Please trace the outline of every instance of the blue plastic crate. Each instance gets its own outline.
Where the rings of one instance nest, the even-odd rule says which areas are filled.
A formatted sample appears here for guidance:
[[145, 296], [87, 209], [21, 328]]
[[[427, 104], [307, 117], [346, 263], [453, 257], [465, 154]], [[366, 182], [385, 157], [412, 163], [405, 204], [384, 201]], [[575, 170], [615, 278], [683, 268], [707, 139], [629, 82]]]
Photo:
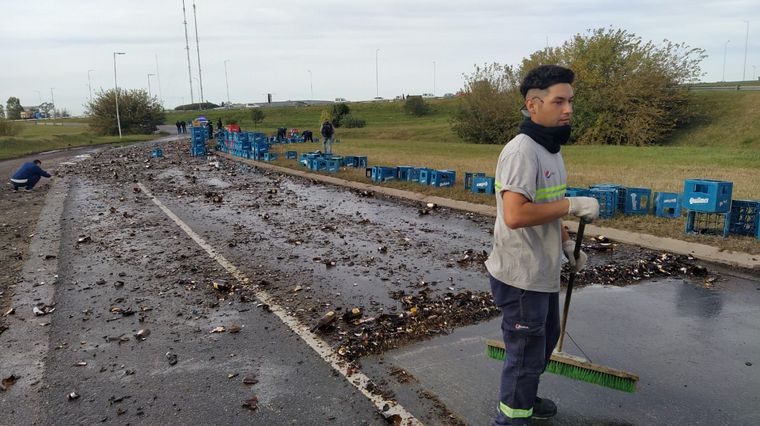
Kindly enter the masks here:
[[611, 218], [615, 215], [618, 203], [617, 201], [618, 191], [613, 188], [591, 188], [588, 195], [595, 198], [599, 201], [600, 210], [599, 217], [604, 219]]
[[156, 158], [164, 157], [163, 156], [163, 149], [161, 148], [154, 148], [151, 152], [151, 157]]
[[348, 156], [343, 156], [342, 165], [342, 166], [347, 167], [356, 167], [357, 162], [357, 158], [356, 156], [346, 155]]
[[655, 192], [654, 199], [654, 213], [656, 217], [669, 218], [678, 218], [681, 214], [681, 197], [678, 193], [664, 192]]
[[329, 172], [338, 172], [340, 169], [342, 161], [342, 158], [331, 158], [325, 160], [325, 170]]
[[285, 156], [286, 159], [297, 159], [298, 155], [297, 151], [286, 151]]
[[193, 156], [206, 156], [207, 154], [207, 152], [205, 148], [201, 148], [197, 149], [193, 148], [190, 153], [192, 157]]
[[474, 176], [471, 187], [471, 192], [475, 193], [494, 194], [495, 190], [495, 177], [479, 176]]
[[367, 156], [356, 156], [357, 162], [356, 166], [354, 167], [364, 167], [366, 168], [368, 164], [368, 161]]
[[426, 168], [418, 168], [418, 182], [425, 185], [429, 185], [431, 184], [432, 174], [433, 170]]
[[590, 185], [590, 189], [601, 189], [614, 190], [616, 194], [616, 212], [622, 212], [625, 210], [626, 196], [626, 187], [622, 185], [613, 183], [603, 183], [599, 184]]
[[433, 170], [431, 174], [430, 183], [431, 186], [440, 187], [453, 187], [455, 183], [456, 179], [456, 175], [455, 171], [451, 170]]
[[415, 169], [413, 166], [398, 166], [397, 169], [397, 179], [401, 181], [408, 181], [410, 176], [411, 171]]
[[732, 200], [730, 214], [730, 218], [729, 233], [739, 235], [754, 236], [760, 239], [760, 200]]
[[375, 182], [382, 182], [396, 179], [397, 173], [397, 167], [375, 166], [372, 169], [372, 180]]
[[264, 160], [262, 161], [272, 161], [277, 160], [278, 156], [277, 153], [271, 152], [264, 152], [261, 158]]
[[730, 213], [711, 213], [692, 210], [688, 210], [685, 228], [686, 234], [703, 235], [719, 235], [724, 238], [728, 237], [730, 228]]
[[649, 213], [651, 202], [651, 189], [647, 188], [639, 188], [627, 187], [625, 190], [625, 202], [623, 208], [623, 213], [627, 215], [645, 215]]
[[567, 189], [566, 187], [565, 197], [591, 196], [590, 195], [590, 189], [584, 188], [568, 187]]
[[485, 177], [487, 173], [477, 172], [465, 172], [464, 181], [464, 189], [466, 190], [470, 190], [474, 192], [475, 192], [473, 185], [473, 178], [476, 177]]
[[730, 211], [733, 182], [699, 179], [688, 179], [684, 181], [684, 189], [682, 202], [685, 209], [710, 213], [726, 213]]

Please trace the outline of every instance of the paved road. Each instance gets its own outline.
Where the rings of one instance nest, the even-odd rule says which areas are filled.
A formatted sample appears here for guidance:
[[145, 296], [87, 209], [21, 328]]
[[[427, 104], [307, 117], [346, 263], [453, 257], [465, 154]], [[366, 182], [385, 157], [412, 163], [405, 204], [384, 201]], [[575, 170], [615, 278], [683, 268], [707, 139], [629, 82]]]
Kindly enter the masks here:
[[[236, 283], [235, 277], [176, 225], [180, 221], [300, 321], [309, 324], [329, 309], [361, 306], [368, 317], [403, 312], [404, 307], [392, 292], [414, 293], [424, 288], [431, 296], [487, 290], [484, 270], [477, 264], [459, 263], [464, 253], [476, 253], [489, 247], [491, 219], [442, 209], [421, 216], [417, 205], [340, 189], [232, 163], [188, 158], [184, 147], [165, 146], [165, 159], [149, 160], [150, 142], [139, 147], [112, 151], [70, 167], [60, 197], [47, 200], [60, 203], [59, 220], [49, 222], [27, 272], [43, 273], [45, 264], [57, 262], [55, 285], [42, 278], [26, 280], [27, 299], [17, 299], [20, 311], [0, 338], [4, 356], [0, 369], [5, 378], [10, 353], [19, 350], [42, 363], [40, 370], [13, 371], [23, 377], [7, 392], [0, 393], [0, 410], [19, 424], [91, 424], [96, 422], [142, 424], [383, 424], [382, 416], [368, 398], [307, 345], [296, 330], [243, 293], [226, 294], [210, 287], [210, 282]], [[560, 402], [561, 414], [552, 424], [703, 424], [757, 424], [757, 398], [760, 340], [752, 327], [760, 317], [760, 284], [756, 276], [736, 277], [723, 273], [724, 279], [711, 287], [691, 279], [676, 278], [622, 288], [594, 287], [578, 291], [571, 318], [573, 337], [598, 360], [642, 375], [641, 390], [632, 396], [551, 377], [544, 379], [544, 393]], [[483, 356], [483, 338], [498, 336], [497, 320], [491, 320], [363, 360], [358, 371], [370, 377], [380, 391], [427, 424], [486, 424], [493, 410], [499, 365]], [[611, 254], [594, 254], [592, 265], [635, 258], [645, 253], [629, 246]], [[40, 301], [55, 303], [55, 312], [41, 318], [29, 314], [31, 304]], [[174, 220], [153, 203], [135, 184], [139, 182], [178, 217]], [[57, 229], [60, 248], [55, 259], [46, 259], [47, 250]], [[337, 332], [324, 337], [333, 346], [350, 337]], [[259, 407], [253, 412], [240, 405], [255, 394]], [[30, 347], [24, 336], [44, 339], [46, 348]], [[134, 336], [141, 329], [152, 330], [144, 341]], [[171, 366], [165, 353], [177, 354], [177, 363]], [[241, 381], [248, 376], [257, 382], [248, 386]], [[66, 398], [72, 391], [81, 396], [73, 401]], [[38, 381], [24, 382], [38, 373]], [[225, 332], [210, 333], [222, 325]], [[236, 324], [241, 332], [228, 332]]]

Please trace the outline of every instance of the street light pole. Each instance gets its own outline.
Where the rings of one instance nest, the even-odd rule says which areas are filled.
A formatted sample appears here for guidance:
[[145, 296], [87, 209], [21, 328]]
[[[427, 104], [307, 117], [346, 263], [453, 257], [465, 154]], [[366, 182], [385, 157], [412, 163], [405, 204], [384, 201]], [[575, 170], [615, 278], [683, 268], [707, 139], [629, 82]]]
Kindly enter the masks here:
[[92, 101], [92, 97], [91, 78], [91, 72], [95, 70], [89, 68], [88, 73], [88, 81], [89, 97], [91, 103]]
[[188, 38], [187, 27], [186, 13], [185, 4], [184, 0], [182, 6], [183, 14], [183, 20], [186, 43], [185, 51], [187, 55], [188, 73], [190, 92], [190, 96], [191, 104], [194, 103], [194, 98], [192, 76], [190, 55], [190, 51]]
[[115, 91], [115, 98], [116, 114], [118, 131], [120, 140], [122, 137], [122, 131], [120, 121], [119, 109], [118, 100], [118, 86], [117, 79], [116, 56], [119, 55], [124, 55], [126, 52], [113, 52], [114, 75]]
[[148, 90], [149, 98], [152, 97], [151, 91], [150, 78], [151, 76], [155, 76], [156, 75], [152, 73], [148, 73], [147, 76], [148, 86]]
[[730, 41], [731, 40], [727, 40], [724, 44], [724, 51], [723, 70], [723, 74], [722, 81], [724, 82], [726, 81], [725, 76], [726, 57], [727, 53], [727, 46]]
[[436, 91], [436, 61], [433, 61], [433, 95], [435, 95]]
[[312, 72], [311, 70], [307, 70], [309, 74], [310, 78], [310, 92], [311, 100], [315, 99], [314, 98], [313, 93], [313, 87]]
[[202, 83], [202, 76], [201, 63], [199, 49], [199, 41], [197, 24], [196, 5], [194, 0], [193, 5], [194, 24], [195, 30], [196, 46], [198, 61], [199, 81], [201, 104], [204, 102], [203, 88]]
[[226, 84], [227, 102], [227, 107], [229, 110], [230, 106], [230, 101], [229, 88], [228, 77], [227, 64], [230, 60], [229, 59], [225, 60], [224, 59], [225, 79]]
[[50, 88], [51, 94], [51, 102], [53, 105], [53, 112], [52, 114], [54, 119], [55, 117], [55, 107], [54, 94], [53, 92], [54, 88]]
[[744, 62], [742, 76], [742, 81], [746, 80], [745, 79], [745, 77], [747, 62], [747, 57], [748, 41], [749, 25], [749, 21], [747, 20], [743, 20], [746, 24], [745, 46], [744, 58]]
[[378, 54], [380, 49], [378, 47], [376, 50], [376, 97], [379, 97], [379, 73], [378, 68], [379, 70], [378, 63]]

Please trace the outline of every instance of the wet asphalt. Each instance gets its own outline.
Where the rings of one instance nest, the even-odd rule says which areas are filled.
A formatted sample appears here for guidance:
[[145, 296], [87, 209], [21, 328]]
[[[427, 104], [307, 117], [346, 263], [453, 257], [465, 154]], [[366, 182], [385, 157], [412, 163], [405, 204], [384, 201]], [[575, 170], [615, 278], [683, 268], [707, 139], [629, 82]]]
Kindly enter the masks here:
[[[435, 295], [466, 290], [488, 292], [485, 270], [479, 262], [459, 263], [465, 254], [490, 250], [492, 219], [442, 208], [420, 216], [418, 204], [365, 194], [216, 159], [191, 158], [167, 148], [165, 158], [149, 160], [150, 144], [144, 144], [137, 158], [128, 158], [129, 149], [90, 162], [72, 176], [63, 214], [59, 276], [46, 363], [41, 424], [127, 423], [132, 424], [382, 424], [381, 417], [367, 400], [309, 349], [295, 334], [255, 302], [213, 291], [210, 282], [232, 279], [134, 187], [139, 181], [208, 242], [307, 324], [331, 309], [360, 306], [367, 316], [403, 312], [403, 306], [389, 293], [427, 288]], [[724, 272], [716, 283], [675, 277], [623, 287], [586, 286], [574, 295], [569, 332], [593, 361], [632, 371], [643, 377], [638, 393], [631, 395], [551, 376], [544, 378], [541, 391], [560, 405], [560, 416], [546, 424], [642, 425], [647, 424], [758, 424], [759, 353], [760, 285], [756, 276], [734, 276]], [[363, 360], [360, 368], [420, 419], [429, 424], [488, 424], [496, 403], [500, 363], [485, 358], [483, 338], [500, 338], [498, 318], [475, 325], [448, 330], [438, 337]], [[591, 265], [636, 258], [646, 251], [623, 245], [613, 252], [592, 253]], [[239, 333], [209, 333], [216, 327], [241, 326]], [[259, 400], [256, 411], [240, 406], [253, 395]], [[143, 342], [134, 336], [141, 329], [152, 330]], [[177, 354], [177, 364], [170, 365], [165, 353]], [[340, 335], [325, 336], [327, 342], [339, 344]], [[66, 398], [71, 391], [81, 396], [73, 401]]]

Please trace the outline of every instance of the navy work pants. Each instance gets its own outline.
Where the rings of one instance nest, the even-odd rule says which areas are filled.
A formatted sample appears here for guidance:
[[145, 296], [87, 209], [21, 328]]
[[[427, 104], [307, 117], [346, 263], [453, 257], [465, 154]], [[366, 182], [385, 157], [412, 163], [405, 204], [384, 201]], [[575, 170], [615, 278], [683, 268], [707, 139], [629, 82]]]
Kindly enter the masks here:
[[502, 325], [503, 338], [506, 348], [506, 357], [502, 371], [500, 391], [500, 401], [498, 413], [492, 425], [528, 425], [537, 393], [539, 378], [547, 366], [560, 334], [559, 309], [559, 292], [548, 293], [523, 290], [506, 284], [490, 276], [490, 283], [495, 303], [503, 312]]

